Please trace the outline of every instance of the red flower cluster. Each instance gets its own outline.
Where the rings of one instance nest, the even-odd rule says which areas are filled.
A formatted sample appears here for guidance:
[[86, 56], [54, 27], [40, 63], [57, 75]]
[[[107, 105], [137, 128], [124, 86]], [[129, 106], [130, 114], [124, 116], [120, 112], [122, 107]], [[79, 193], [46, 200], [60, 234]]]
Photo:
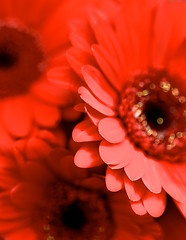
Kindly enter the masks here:
[[[159, 217], [165, 210], [167, 193], [173, 198], [182, 213], [186, 215], [186, 182], [184, 177], [186, 169], [185, 158], [186, 131], [185, 126], [186, 117], [185, 52], [185, 43], [186, 5], [184, 1], [158, 0], [58, 0], [32, 1], [32, 7], [22, 0], [2, 0], [0, 12], [0, 174], [0, 240], [15, 240], [21, 239], [34, 240], [148, 240], [152, 239], [157, 240], [166, 239], [169, 223], [160, 218], [156, 221], [153, 217]], [[185, 227], [185, 219], [176, 211], [178, 221], [182, 232]], [[175, 231], [171, 232], [167, 239], [175, 239]]]

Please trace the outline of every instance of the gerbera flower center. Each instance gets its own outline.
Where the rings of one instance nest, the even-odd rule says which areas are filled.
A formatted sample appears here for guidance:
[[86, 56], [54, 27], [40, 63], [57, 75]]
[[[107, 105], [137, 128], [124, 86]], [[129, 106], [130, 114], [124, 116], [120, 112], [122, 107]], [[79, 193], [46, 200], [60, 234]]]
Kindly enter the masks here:
[[134, 145], [134, 146], [142, 151], [149, 156], [158, 159], [173, 161], [184, 160], [185, 158], [186, 122], [186, 97], [185, 90], [181, 86], [179, 77], [170, 77], [167, 72], [163, 71], [149, 70], [149, 72], [135, 76], [128, 82], [123, 91], [119, 108], [119, 114], [127, 133], [128, 137]]
[[0, 25], [0, 86], [1, 84], [0, 98], [2, 98], [19, 94], [23, 94], [27, 92], [29, 88], [32, 83], [38, 80], [44, 70], [43, 68], [44, 64], [44, 54], [40, 46], [37, 38], [27, 29], [19, 26], [5, 23]]
[[34, 223], [36, 218], [42, 218], [36, 224], [38, 228], [43, 229], [41, 234], [43, 239], [62, 240], [80, 240], [84, 239], [91, 240], [97, 239], [102, 240], [109, 240], [113, 233], [113, 226], [112, 215], [110, 211], [109, 207], [107, 203], [107, 199], [100, 192], [92, 191], [69, 184], [64, 182], [62, 183], [56, 183], [49, 187], [46, 192], [47, 198], [38, 204], [38, 207], [36, 211], [36, 216], [34, 219]]
[[0, 49], [0, 68], [9, 68], [13, 66], [16, 62], [17, 61], [17, 57], [16, 54], [11, 53], [13, 52], [9, 52], [9, 49], [5, 49], [4, 48]]
[[170, 127], [171, 119], [169, 111], [167, 111], [168, 106], [167, 106], [165, 102], [161, 102], [161, 101], [157, 103], [151, 102], [146, 103], [146, 104], [144, 107], [144, 115], [146, 116], [146, 120], [151, 128], [154, 129], [159, 130], [157, 131], [162, 130]]
[[62, 206], [61, 213], [61, 218], [64, 225], [69, 228], [75, 230], [82, 229], [84, 225], [85, 227], [86, 221], [87, 223], [86, 215], [83, 210], [85, 208], [82, 205], [81, 201], [77, 200], [74, 201], [74, 202], [69, 205], [69, 206], [64, 209]]

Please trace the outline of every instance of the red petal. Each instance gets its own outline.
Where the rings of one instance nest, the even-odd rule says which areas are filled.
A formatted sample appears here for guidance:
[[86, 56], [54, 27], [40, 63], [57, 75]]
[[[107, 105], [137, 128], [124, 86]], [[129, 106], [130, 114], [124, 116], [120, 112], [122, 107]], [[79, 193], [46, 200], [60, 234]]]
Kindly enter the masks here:
[[185, 203], [177, 202], [179, 201], [174, 201], [177, 206], [182, 214], [183, 214], [183, 215], [186, 219], [186, 201]]
[[115, 165], [109, 164], [109, 167], [112, 169], [120, 169], [125, 167], [126, 166], [126, 162], [122, 162], [120, 163]]
[[165, 162], [160, 162], [158, 166], [159, 177], [161, 182], [162, 186], [168, 194], [178, 201], [182, 202], [186, 202], [186, 180], [185, 176], [186, 170], [186, 164], [177, 164]]
[[125, 65], [124, 71], [128, 72], [139, 70], [146, 70], [149, 66], [149, 55], [150, 51], [149, 50], [151, 46], [151, 38], [154, 37], [152, 30], [154, 21], [155, 11], [155, 4], [158, 5], [157, 1], [150, 1], [144, 0], [140, 1], [132, 1], [128, 0], [124, 2], [123, 7], [118, 15], [116, 26], [116, 31], [122, 47], [123, 47], [122, 51], [125, 58]]
[[125, 167], [128, 164], [131, 158], [134, 151], [131, 145], [128, 140], [124, 140], [123, 142], [116, 144], [112, 144], [104, 140], [100, 143], [99, 149], [100, 155], [103, 160], [106, 164], [113, 164], [111, 165], [117, 164], [121, 164], [119, 163], [125, 164]]
[[[95, 58], [99, 65], [101, 70], [103, 71], [109, 81], [116, 90], [121, 91], [123, 87], [123, 84], [118, 76], [119, 76], [119, 69], [122, 69], [120, 68], [118, 69], [119, 66], [115, 63], [117, 62], [112, 60], [114, 59], [109, 54], [102, 46], [94, 44], [91, 48]], [[116, 59], [117, 61], [117, 58]]]
[[84, 52], [90, 53], [90, 47], [95, 41], [92, 31], [88, 23], [85, 19], [77, 18], [72, 18], [68, 23], [70, 30], [71, 33], [70, 38], [72, 44], [75, 48], [79, 49]]
[[73, 46], [81, 51], [85, 52], [90, 53], [90, 43], [86, 40], [85, 36], [81, 36], [80, 34], [76, 32], [72, 32], [70, 35], [70, 39]]
[[[66, 17], [64, 4], [60, 4], [62, 5], [57, 8], [57, 11], [53, 12], [49, 18], [43, 23], [45, 23], [40, 30], [40, 33], [42, 37], [42, 39], [45, 39], [45, 45], [44, 47], [46, 52], [48, 53], [55, 50], [58, 46], [58, 49], [61, 45], [61, 47], [67, 42], [68, 36], [67, 24], [65, 24]], [[58, 32], [58, 37], [54, 37], [56, 36], [56, 32]], [[59, 29], [63, 29], [63, 31], [59, 31]], [[69, 9], [67, 10], [71, 12]]]
[[11, 202], [9, 199], [9, 198], [2, 199], [2, 198], [1, 196], [0, 207], [0, 219], [5, 221], [10, 220], [16, 219], [17, 220], [26, 216], [26, 215], [25, 211], [21, 211], [20, 209], [15, 207]]
[[119, 119], [115, 118], [104, 118], [99, 122], [98, 127], [99, 132], [104, 139], [111, 143], [119, 143], [123, 141], [125, 137], [125, 132], [121, 123]]
[[1, 122], [0, 129], [0, 151], [3, 152], [10, 152], [12, 148], [14, 143], [14, 139], [10, 137], [10, 136], [6, 130], [2, 125], [1, 127], [2, 123]]
[[72, 135], [74, 141], [78, 142], [95, 141], [101, 140], [102, 138], [98, 132], [97, 127], [95, 127], [89, 119], [87, 119], [77, 124], [73, 130]]
[[107, 82], [101, 73], [98, 69], [90, 65], [86, 65], [82, 67], [82, 74], [84, 78], [85, 82], [86, 82], [90, 89], [94, 94], [97, 97], [106, 105], [110, 106], [111, 107], [115, 107], [117, 103], [118, 97], [116, 93]]
[[0, 170], [3, 170], [8, 168], [12, 168], [13, 169], [15, 165], [15, 163], [16, 162], [12, 161], [12, 158], [8, 156], [4, 155], [0, 155]]
[[98, 149], [99, 145], [99, 143], [94, 143], [90, 142], [92, 143], [87, 143], [83, 144], [83, 145], [77, 152], [74, 158], [74, 162], [76, 165], [77, 166], [81, 168], [86, 168], [95, 167], [100, 165], [104, 163], [100, 157]]
[[165, 1], [165, 3], [160, 5], [157, 12], [155, 24], [154, 29], [155, 27], [155, 32], [153, 42], [154, 46], [152, 46], [153, 50], [153, 61], [155, 66], [158, 67], [164, 67], [168, 59], [168, 61], [173, 59], [172, 65], [173, 69], [170, 68], [171, 71], [176, 68], [178, 67], [179, 69], [179, 65], [180, 64], [176, 63], [177, 66], [174, 65], [174, 60], [171, 56], [172, 53], [185, 38], [186, 34], [185, 16], [186, 14], [186, 5], [185, 1]]
[[78, 103], [80, 104], [76, 104], [74, 107], [75, 110], [79, 112], [85, 112], [85, 107], [88, 106], [86, 103]]
[[85, 52], [82, 52], [81, 50], [73, 48], [71, 48], [67, 51], [66, 56], [67, 54], [67, 59], [69, 63], [75, 72], [79, 75], [81, 75], [81, 72], [82, 66], [88, 64], [95, 65], [95, 60], [92, 55], [89, 54]]
[[16, 231], [18, 231], [16, 230], [24, 227], [28, 225], [30, 221], [30, 217], [28, 220], [28, 218], [24, 218], [22, 219], [18, 219], [6, 221], [3, 220], [0, 225], [0, 232], [4, 235], [6, 236], [5, 240], [18, 240], [21, 238], [8, 238], [10, 237], [6, 235], [7, 233], [10, 234], [10, 232]]
[[3, 123], [7, 129], [10, 133], [11, 134], [16, 137], [23, 137], [27, 136], [31, 129], [31, 115], [29, 103], [28, 99], [25, 97], [19, 97], [15, 98], [10, 99], [12, 100], [8, 100], [2, 104], [2, 115]]
[[153, 192], [148, 191], [144, 197], [142, 201], [143, 201], [144, 206], [148, 213], [153, 217], [160, 217], [163, 213], [165, 209], [166, 205], [166, 194], [163, 190], [161, 193], [157, 194], [151, 193]]
[[51, 68], [47, 71], [47, 77], [49, 82], [52, 83], [58, 87], [61, 91], [61, 95], [62, 95], [64, 99], [69, 99], [69, 103], [67, 103], [67, 105], [71, 105], [76, 99], [78, 87], [82, 85], [81, 84], [82, 82], [72, 70], [70, 67], [65, 64], [64, 66], [60, 66]]
[[[185, 80], [186, 74], [186, 61], [185, 57], [186, 53], [186, 39], [177, 49], [174, 54], [171, 58], [171, 59], [168, 66], [169, 71], [173, 74], [177, 74], [181, 76], [183, 80], [184, 78]], [[183, 84], [185, 84], [184, 82]]]
[[65, 137], [63, 131], [59, 131], [59, 129], [51, 131], [46, 130], [42, 130], [37, 133], [37, 137], [47, 143], [48, 145], [53, 146], [66, 146], [66, 135]]
[[25, 179], [30, 180], [33, 182], [38, 182], [38, 184], [50, 182], [54, 180], [54, 176], [52, 172], [45, 167], [45, 165], [42, 165], [36, 162], [32, 161], [28, 161], [23, 165], [21, 171], [22, 169], [22, 175], [23, 175]]
[[54, 56], [52, 56], [54, 57], [50, 59], [50, 67], [52, 68], [64, 66], [67, 64], [66, 55], [64, 52], [59, 52]]
[[124, 172], [123, 169], [116, 170], [112, 170], [112, 169], [108, 167], [107, 170], [105, 179], [106, 185], [109, 191], [114, 192], [120, 191], [122, 189], [123, 185]]
[[[94, 2], [91, 0], [88, 1], [84, 0], [75, 1], [77, 0], [69, 1], [61, 1], [60, 4], [61, 2], [60, 6], [58, 1], [58, 3], [56, 11], [52, 11], [52, 13], [50, 17], [44, 22], [45, 24], [40, 31], [40, 34], [42, 34], [42, 39], [44, 39], [46, 44], [45, 48], [47, 52], [55, 49], [56, 51], [66, 43], [68, 42], [68, 35], [67, 20], [73, 17], [82, 16], [82, 15], [86, 15], [87, 7], [91, 2]], [[57, 35], [56, 37], [56, 33], [58, 33]], [[61, 29], [61, 31], [58, 30]]]
[[15, 168], [15, 166], [10, 166], [12, 167], [8, 169], [4, 168], [0, 168], [0, 186], [1, 188], [9, 190], [10, 189], [16, 185], [18, 180], [16, 174], [18, 173], [14, 170]]
[[17, 230], [10, 234], [6, 235], [6, 240], [17, 240], [21, 239], [32, 240], [38, 240], [38, 237], [36, 233], [30, 228], [23, 228], [19, 230], [18, 231], [18, 227]]
[[67, 106], [72, 103], [73, 103], [74, 99], [72, 92], [66, 91], [68, 90], [61, 87], [59, 87], [59, 81], [57, 80], [56, 82], [52, 81], [49, 82], [48, 79], [44, 79], [44, 81], [39, 81], [32, 85], [31, 91], [33, 95], [45, 102], [46, 102], [46, 104], [61, 106]]
[[122, 225], [125, 225], [125, 229], [120, 228], [115, 231], [115, 233], [113, 237], [113, 239], [121, 240], [125, 239], [129, 240], [138, 239], [136, 238], [141, 237], [141, 233], [139, 236], [139, 234], [135, 232], [135, 233], [133, 232], [137, 229], [134, 227], [133, 226], [133, 231], [132, 233], [131, 228], [129, 231], [128, 226], [126, 227], [125, 223]]
[[86, 107], [85, 105], [85, 111], [89, 117], [91, 121], [92, 121], [94, 125], [98, 126], [99, 121], [105, 117], [106, 116], [102, 114], [91, 107], [87, 105]]
[[142, 180], [143, 182], [150, 191], [154, 193], [160, 193], [162, 188], [161, 183], [159, 176], [159, 174], [157, 164], [160, 164], [155, 161], [151, 159], [147, 158], [146, 162], [146, 166], [144, 176], [143, 174]]
[[[19, 5], [13, 1], [9, 2], [4, 1], [1, 3], [6, 2], [7, 7], [6, 11], [4, 10], [7, 15], [8, 12], [9, 17], [12, 19], [17, 17], [22, 24], [24, 21], [25, 26], [27, 25], [33, 29], [34, 28], [39, 28], [43, 22], [44, 19], [45, 21], [47, 17], [52, 14], [53, 10], [54, 12], [55, 10], [58, 5], [58, 4], [57, 0], [52, 1], [52, 2], [49, 0], [41, 0], [38, 2], [37, 0], [33, 0], [32, 3], [32, 14], [28, 14], [30, 10], [30, 6], [27, 4], [26, 4], [24, 0], [19, 0]], [[41, 20], [39, 21], [38, 22], [38, 17]], [[18, 6], [22, 6], [21, 8]]]
[[124, 183], [126, 191], [126, 192], [128, 196], [131, 201], [138, 201], [142, 198], [146, 191], [146, 189], [144, 185], [141, 180], [135, 181], [131, 181], [126, 175], [125, 173], [124, 175]]
[[[100, 12], [96, 9], [91, 9], [89, 13], [89, 15], [91, 26], [92, 27], [98, 43], [100, 45], [105, 47], [108, 52], [110, 52], [113, 62], [116, 62], [116, 65], [120, 65], [120, 61], [124, 60], [123, 59], [123, 54], [120, 48], [115, 32], [114, 32], [112, 27], [107, 16], [102, 13], [104, 12]], [[103, 30], [104, 28], [104, 32]]]
[[142, 202], [141, 201], [141, 200], [137, 202], [132, 202], [131, 200], [130, 204], [131, 202], [131, 207], [136, 214], [141, 215], [145, 215], [147, 212]]
[[60, 110], [53, 106], [50, 106], [41, 102], [37, 101], [36, 100], [33, 107], [34, 117], [34, 118], [37, 124], [44, 127], [55, 127], [60, 120], [61, 116]]
[[51, 146], [45, 141], [39, 139], [35, 137], [33, 137], [29, 139], [26, 145], [25, 151], [26, 155], [26, 157], [30, 160], [38, 159], [42, 158], [47, 157], [47, 156], [51, 150]]
[[135, 152], [132, 157], [131, 161], [129, 163], [125, 168], [125, 171], [128, 177], [133, 181], [140, 179], [144, 174], [146, 166], [146, 158], [143, 153], [136, 151]]
[[83, 87], [80, 87], [78, 91], [78, 94], [79, 92], [81, 98], [88, 104], [93, 108], [105, 115], [108, 116], [115, 116], [116, 114], [116, 112], [111, 108], [103, 104], [94, 97], [87, 88]]
[[32, 205], [37, 204], [37, 203], [41, 198], [43, 193], [42, 190], [42, 185], [33, 184], [29, 183], [20, 183], [14, 187], [11, 191], [10, 194], [12, 202], [18, 206], [22, 208], [26, 208]]

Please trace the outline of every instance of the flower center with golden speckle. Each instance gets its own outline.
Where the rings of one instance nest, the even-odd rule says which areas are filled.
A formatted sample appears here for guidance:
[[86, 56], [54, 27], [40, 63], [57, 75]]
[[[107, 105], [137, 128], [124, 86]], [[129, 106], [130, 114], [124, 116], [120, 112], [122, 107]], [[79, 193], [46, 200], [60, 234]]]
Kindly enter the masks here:
[[102, 193], [95, 191], [91, 191], [87, 189], [79, 187], [63, 182], [61, 183], [56, 183], [49, 187], [46, 191], [46, 199], [45, 199], [39, 203], [36, 212], [37, 217], [33, 218], [41, 219], [35, 222], [37, 228], [41, 228], [36, 231], [41, 233], [42, 239], [51, 240], [80, 240], [84, 239], [91, 240], [97, 239], [102, 240], [109, 240], [113, 233], [113, 224], [112, 215], [109, 208], [106, 197], [102, 195]]
[[149, 72], [135, 76], [129, 81], [123, 91], [119, 108], [119, 114], [125, 128], [128, 137], [134, 145], [137, 148], [144, 152], [148, 156], [152, 157], [159, 160], [178, 161], [185, 161], [186, 124], [186, 98], [185, 89], [180, 84], [180, 78], [177, 82], [177, 77], [171, 78], [166, 71], [149, 70]]
[[29, 89], [30, 85], [34, 82], [38, 80], [44, 70], [44, 55], [42, 50], [37, 39], [28, 29], [12, 24], [5, 23], [0, 25], [0, 83], [1, 87], [0, 92], [0, 98], [8, 97], [26, 93]]

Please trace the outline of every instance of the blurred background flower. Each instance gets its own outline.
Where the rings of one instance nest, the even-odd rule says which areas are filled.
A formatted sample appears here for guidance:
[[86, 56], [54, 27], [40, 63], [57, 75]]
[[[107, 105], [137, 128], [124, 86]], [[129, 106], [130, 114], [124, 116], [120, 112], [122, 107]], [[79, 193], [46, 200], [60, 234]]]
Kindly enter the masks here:
[[[148, 215], [141, 217], [132, 212], [127, 196], [122, 193], [110, 193], [105, 187], [103, 179], [93, 176], [85, 169], [81, 169], [75, 166], [73, 160], [73, 156], [67, 149], [59, 147], [46, 147], [47, 143], [43, 141], [43, 146], [41, 143], [35, 146], [35, 156], [30, 156], [25, 152], [25, 148], [29, 144], [19, 144], [14, 151], [14, 154], [8, 158], [1, 159], [0, 204], [0, 231], [3, 237], [8, 240], [27, 239], [31, 240], [50, 239], [62, 239], [66, 240], [71, 239], [94, 239], [117, 240], [125, 238], [130, 239], [163, 239], [163, 235], [160, 226]], [[41, 149], [46, 150], [43, 154]]]
[[26, 1], [19, 0], [17, 1], [12, 0], [8, 1], [1, 1], [0, 18], [0, 83], [1, 87], [0, 94], [0, 148], [1, 152], [9, 151], [15, 139], [27, 137], [32, 131], [33, 127], [37, 126], [41, 128], [50, 128], [55, 127], [60, 122], [62, 117], [73, 120], [79, 117], [79, 114], [73, 110], [73, 106], [77, 99], [75, 83], [77, 79], [67, 65], [65, 58], [65, 48], [69, 45], [67, 25], [67, 18], [74, 16], [79, 16], [86, 11], [86, 6], [95, 1], [78, 0], [62, 1], [56, 0], [36, 1], [32, 1], [32, 6]]

